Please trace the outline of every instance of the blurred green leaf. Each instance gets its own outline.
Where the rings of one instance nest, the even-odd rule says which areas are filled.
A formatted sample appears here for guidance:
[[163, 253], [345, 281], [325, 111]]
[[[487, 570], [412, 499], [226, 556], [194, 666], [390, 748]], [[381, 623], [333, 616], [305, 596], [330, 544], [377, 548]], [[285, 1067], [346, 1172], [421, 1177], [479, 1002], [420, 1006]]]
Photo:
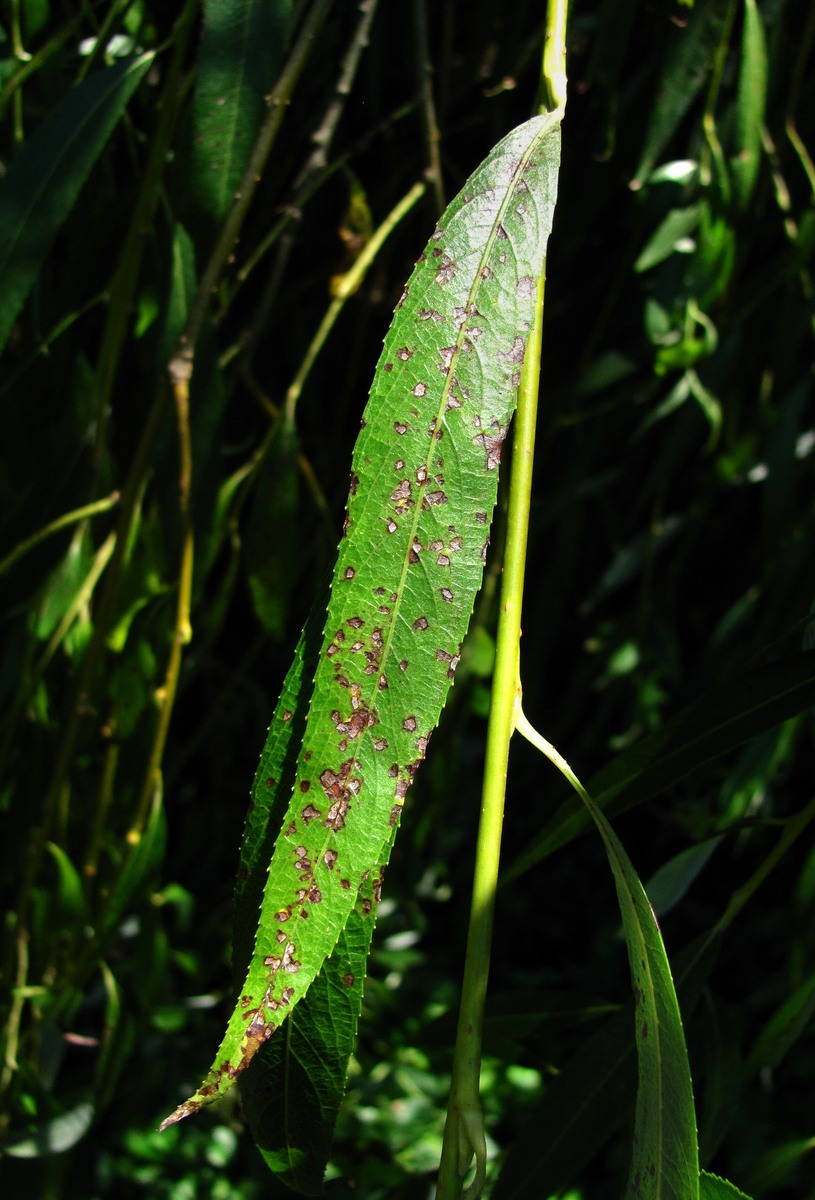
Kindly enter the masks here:
[[762, 17], [756, 0], [744, 0], [744, 22], [737, 102], [736, 147], [730, 165], [735, 201], [740, 211], [745, 212], [753, 194], [760, 164], [762, 148], [762, 128], [766, 110], [768, 62]]
[[1, 352], [57, 233], [74, 206], [78, 194], [131, 97], [155, 57], [149, 53], [95, 73], [67, 94], [26, 142], [0, 183], [0, 348]]
[[196, 202], [201, 204], [215, 220], [221, 219], [233, 203], [249, 159], [266, 107], [265, 99], [277, 76], [294, 10], [293, 0], [204, 0], [204, 23], [197, 64], [196, 86], [193, 107], [193, 155]]
[[254, 609], [260, 623], [272, 636], [280, 638], [287, 629], [289, 601], [299, 582], [291, 570], [296, 556], [296, 542], [304, 536], [302, 498], [300, 494], [298, 460], [299, 448], [296, 430], [284, 424], [275, 437], [260, 466], [254, 486], [244, 543], [246, 571]]
[[634, 270], [639, 273], [649, 270], [674, 253], [689, 253], [695, 246], [689, 236], [697, 229], [700, 217], [700, 207], [695, 205], [687, 208], [673, 210], [666, 216], [636, 260]]
[[88, 922], [88, 912], [81, 877], [66, 853], [61, 847], [52, 842], [48, 842], [46, 848], [56, 866], [57, 886], [49, 892], [50, 920], [52, 931], [56, 933], [81, 927]]
[[645, 889], [652, 907], [658, 917], [663, 916], [681, 901], [694, 881], [707, 864], [722, 839], [721, 837], [714, 837], [686, 849], [667, 862], [654, 873], [645, 885]]
[[730, 0], [707, 0], [695, 5], [671, 32], [670, 42], [660, 76], [658, 91], [651, 111], [640, 159], [631, 186], [638, 188], [644, 184], [705, 82], [715, 53], [727, 26]]
[[77, 1144], [87, 1133], [94, 1119], [95, 1109], [91, 1102], [84, 1101], [77, 1104], [70, 1110], [43, 1123], [33, 1134], [16, 1139], [13, 1137], [4, 1143], [2, 1152], [12, 1158], [39, 1158], [56, 1154], [63, 1154]]
[[789, 1053], [810, 1026], [815, 1012], [815, 972], [798, 987], [772, 1016], [759, 1035], [750, 1055], [748, 1070], [755, 1072], [768, 1068], [776, 1068]]

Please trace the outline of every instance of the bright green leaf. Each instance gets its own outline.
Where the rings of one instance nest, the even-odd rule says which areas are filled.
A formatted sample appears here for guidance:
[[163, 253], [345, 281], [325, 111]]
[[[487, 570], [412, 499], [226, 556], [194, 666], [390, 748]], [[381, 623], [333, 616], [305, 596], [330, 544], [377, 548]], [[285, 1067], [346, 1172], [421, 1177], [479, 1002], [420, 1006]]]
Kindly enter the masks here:
[[251, 966], [223, 1043], [205, 1083], [164, 1124], [183, 1118], [226, 1091], [310, 986], [346, 924], [361, 886], [383, 861], [404, 802], [450, 688], [482, 574], [502, 446], [513, 411], [554, 209], [559, 151], [559, 118], [535, 117], [499, 143], [444, 214], [405, 289], [385, 343], [354, 454], [348, 510], [291, 803], [274, 849]]

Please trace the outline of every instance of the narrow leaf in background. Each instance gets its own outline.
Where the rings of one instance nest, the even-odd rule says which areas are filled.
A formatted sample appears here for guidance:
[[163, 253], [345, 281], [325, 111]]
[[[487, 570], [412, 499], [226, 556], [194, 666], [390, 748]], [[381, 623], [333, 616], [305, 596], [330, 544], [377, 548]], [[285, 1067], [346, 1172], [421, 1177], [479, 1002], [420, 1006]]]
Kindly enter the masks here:
[[291, 22], [293, 0], [206, 0], [193, 107], [193, 153], [195, 198], [215, 220], [222, 220], [233, 203], [266, 109], [265, 99], [278, 75]]
[[25, 144], [0, 183], [0, 352], [4, 346], [58, 231], [69, 214], [86, 179], [132, 95], [155, 57], [151, 52], [93, 74], [65, 96]]
[[635, 1032], [638, 1060], [638, 1082], [632, 1155], [625, 1200], [692, 1200], [699, 1196], [699, 1169], [694, 1096], [682, 1022], [668, 960], [656, 917], [632, 863], [606, 818], [560, 754], [530, 725], [523, 713], [519, 713], [516, 729], [554, 763], [577, 792], [600, 833], [613, 874], [623, 925], [633, 985]]

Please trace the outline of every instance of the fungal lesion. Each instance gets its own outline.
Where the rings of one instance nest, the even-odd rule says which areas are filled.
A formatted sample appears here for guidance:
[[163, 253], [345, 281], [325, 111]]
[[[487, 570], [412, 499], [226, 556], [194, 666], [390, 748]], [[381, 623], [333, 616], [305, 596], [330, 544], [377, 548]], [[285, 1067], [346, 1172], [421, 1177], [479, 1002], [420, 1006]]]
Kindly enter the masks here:
[[503, 360], [520, 366], [524, 363], [526, 345], [523, 338], [519, 335], [516, 335], [513, 345], [509, 351], [498, 351], [498, 357]]
[[390, 500], [395, 503], [395, 516], [398, 516], [405, 512], [408, 508], [413, 506], [414, 502], [412, 495], [412, 485], [410, 479], [404, 477], [399, 483], [394, 491], [390, 494]]
[[493, 422], [493, 427], [495, 431], [491, 433], [483, 431], [473, 437], [473, 442], [483, 447], [485, 451], [485, 464], [487, 470], [496, 470], [500, 464], [502, 449], [507, 432], [506, 427], [502, 427], [498, 422]]
[[[457, 268], [455, 262], [446, 255], [442, 253], [438, 265], [438, 269], [434, 279], [435, 283], [443, 286], [451, 282], [455, 277]], [[436, 252], [434, 249], [434, 256]]]
[[[338, 710], [333, 710], [330, 715], [337, 732], [350, 740], [354, 740], [369, 728], [379, 723], [379, 718], [375, 709], [370, 709], [357, 701], [357, 706], [353, 707], [356, 695], [352, 692], [352, 713], [344, 719]], [[320, 776], [321, 784], [324, 776]]]
[[353, 772], [360, 766], [356, 759], [350, 758], [341, 764], [338, 773], [327, 767], [320, 775], [320, 781], [330, 805], [323, 823], [325, 827], [336, 832], [344, 827], [352, 799], [359, 795], [362, 785], [362, 778]]

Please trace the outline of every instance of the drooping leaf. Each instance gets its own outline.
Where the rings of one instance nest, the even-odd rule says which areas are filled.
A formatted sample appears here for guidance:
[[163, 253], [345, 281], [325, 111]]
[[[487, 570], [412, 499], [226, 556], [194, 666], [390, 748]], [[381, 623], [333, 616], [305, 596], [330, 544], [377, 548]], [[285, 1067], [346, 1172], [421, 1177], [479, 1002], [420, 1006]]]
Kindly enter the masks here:
[[225, 1092], [308, 989], [347, 923], [360, 888], [383, 861], [409, 789], [451, 685], [483, 569], [502, 445], [511, 417], [554, 209], [559, 151], [559, 118], [544, 115], [516, 129], [495, 148], [445, 212], [404, 291], [386, 340], [353, 458], [350, 497], [291, 802], [272, 858], [257, 938], [248, 975], [213, 1067], [199, 1090], [167, 1119], [165, 1125], [183, 1118]]
[[[533, 1192], [548, 1195], [565, 1192], [582, 1170], [627, 1120], [634, 1100], [637, 1073], [631, 1029], [634, 1002], [629, 1002], [608, 1018], [582, 1041], [573, 1055], [559, 1069], [539, 1101], [531, 1108], [517, 1139], [510, 1148], [491, 1193], [496, 1200], [521, 1200]], [[675, 956], [674, 975], [686, 1018], [693, 1012], [708, 982], [718, 956], [718, 942], [704, 937]], [[549, 1131], [546, 1137], [541, 1137], [541, 1130]]]
[[603, 840], [617, 892], [632, 979], [638, 1076], [632, 1156], [625, 1196], [627, 1200], [699, 1200], [699, 1169], [695, 1106], [687, 1051], [677, 997], [658, 923], [636, 871], [607, 819], [561, 755], [519, 714], [516, 728], [553, 762], [577, 792]]
[[232, 205], [265, 111], [265, 99], [278, 73], [292, 13], [292, 0], [205, 0], [203, 33], [198, 57], [196, 85], [193, 106], [193, 156], [196, 199], [215, 220], [220, 220]]
[[84, 82], [68, 93], [26, 142], [0, 185], [0, 351], [4, 348], [10, 332], [33, 285], [43, 261], [59, 229], [71, 211], [85, 181], [133, 93], [155, 57], [150, 52], [90, 75]]

